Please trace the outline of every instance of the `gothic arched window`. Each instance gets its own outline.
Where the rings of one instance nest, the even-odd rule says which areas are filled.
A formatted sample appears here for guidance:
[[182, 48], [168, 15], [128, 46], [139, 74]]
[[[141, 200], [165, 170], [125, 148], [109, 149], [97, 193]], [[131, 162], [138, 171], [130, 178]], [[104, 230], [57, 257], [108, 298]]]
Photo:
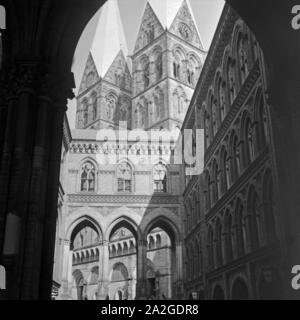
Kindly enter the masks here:
[[232, 105], [235, 99], [237, 94], [236, 81], [235, 71], [234, 62], [230, 59], [229, 58], [228, 65], [228, 74], [229, 86], [229, 90], [230, 104]]
[[117, 188], [118, 192], [132, 192], [132, 170], [130, 166], [127, 162], [122, 162], [124, 163], [119, 164], [117, 168]]
[[88, 161], [89, 162], [84, 163], [81, 169], [81, 191], [95, 192], [95, 167], [92, 163]]
[[248, 47], [248, 42], [244, 35], [240, 35], [240, 37], [238, 43], [238, 52], [239, 70], [241, 78], [241, 83], [242, 85], [245, 81], [249, 73], [248, 58], [248, 50], [247, 45]]
[[162, 163], [158, 164], [154, 167], [153, 177], [154, 181], [154, 192], [161, 193], [166, 193], [167, 191], [167, 170], [166, 168]]

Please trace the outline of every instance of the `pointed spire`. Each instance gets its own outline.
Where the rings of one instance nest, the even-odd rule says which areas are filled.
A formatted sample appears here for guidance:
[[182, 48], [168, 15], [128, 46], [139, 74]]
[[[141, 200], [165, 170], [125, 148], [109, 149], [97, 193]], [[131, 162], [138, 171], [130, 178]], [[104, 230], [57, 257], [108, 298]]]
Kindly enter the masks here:
[[[187, 6], [190, 13], [197, 32], [201, 43], [201, 41], [200, 33], [193, 13], [193, 9], [192, 8], [189, 0], [148, 0], [148, 2], [164, 28], [170, 29], [171, 26], [180, 10], [184, 4]], [[201, 44], [201, 48], [202, 48], [202, 44]]]
[[148, 2], [152, 8], [156, 15], [160, 21], [163, 27], [168, 29], [171, 25], [175, 18], [184, 0], [148, 0]]
[[121, 50], [123, 51], [125, 58], [128, 56], [128, 49], [124, 31], [118, 4], [116, 0], [108, 0], [102, 8], [96, 29], [90, 52], [92, 56], [96, 66], [98, 73], [100, 77], [104, 77], [109, 68], [120, 51]]

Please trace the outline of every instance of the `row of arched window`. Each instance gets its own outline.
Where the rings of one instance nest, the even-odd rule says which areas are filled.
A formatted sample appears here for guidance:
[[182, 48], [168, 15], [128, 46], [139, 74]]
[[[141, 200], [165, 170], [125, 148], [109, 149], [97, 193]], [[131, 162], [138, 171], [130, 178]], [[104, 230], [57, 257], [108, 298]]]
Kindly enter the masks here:
[[[121, 193], [124, 192], [133, 192], [133, 171], [131, 167], [128, 162], [122, 162], [117, 166], [116, 173], [116, 177], [117, 191]], [[80, 178], [80, 192], [96, 192], [96, 167], [92, 161], [85, 161], [81, 167]], [[153, 191], [156, 193], [166, 193], [168, 190], [168, 180], [167, 167], [163, 163], [159, 163], [153, 167]]]
[[130, 240], [128, 244], [126, 241], [125, 241], [121, 243], [113, 244], [110, 245], [109, 250], [110, 257], [115, 257], [129, 254], [133, 254], [136, 252], [136, 248], [134, 243], [133, 240]]
[[186, 53], [183, 47], [177, 45], [173, 51], [173, 77], [181, 82], [185, 83], [192, 87], [196, 86], [200, 73], [201, 66], [201, 62], [199, 58], [196, 54], [192, 52]]
[[[111, 91], [106, 95], [105, 100], [105, 106], [106, 116], [107, 120], [112, 121], [126, 121], [130, 122], [131, 114], [131, 102], [128, 96], [122, 96], [118, 97], [116, 93]], [[86, 96], [82, 101], [78, 109], [77, 116], [77, 128], [84, 128], [94, 121], [98, 118], [98, 103], [97, 92], [92, 92], [88, 99]]]
[[137, 65], [136, 76], [136, 88], [138, 92], [146, 90], [149, 86], [158, 82], [162, 78], [163, 74], [163, 55], [161, 47], [155, 47], [150, 55], [143, 55], [140, 59]]
[[94, 249], [86, 250], [79, 252], [74, 252], [72, 256], [72, 261], [73, 265], [83, 264], [90, 263], [94, 262], [99, 261], [99, 252], [98, 248]]
[[[213, 158], [207, 166], [205, 173], [205, 184], [206, 206], [207, 211], [227, 192], [240, 176], [265, 149], [268, 142], [268, 126], [264, 99], [261, 90], [258, 89], [254, 102], [250, 102], [246, 109], [237, 120], [236, 125], [225, 138], [223, 143], [221, 143], [219, 149], [216, 153], [217, 156]], [[253, 116], [247, 109], [251, 108], [253, 104]]]
[[223, 215], [219, 215], [208, 225], [207, 241], [208, 263], [210, 269], [217, 268], [249, 253], [263, 246], [273, 243], [277, 237], [274, 213], [273, 185], [271, 171], [267, 170], [264, 176], [261, 188], [262, 192], [258, 192], [254, 185], [250, 186], [246, 202], [239, 198], [235, 200], [234, 210], [226, 209]]
[[206, 148], [208, 148], [213, 140], [226, 116], [234, 102], [238, 94], [245, 82], [253, 66], [259, 55], [257, 43], [246, 27], [243, 22], [239, 21], [236, 26], [233, 34], [232, 43], [224, 52], [222, 64], [217, 70], [214, 82], [208, 92], [204, 107], [205, 113], [204, 113], [206, 144]]
[[[116, 257], [124, 255], [133, 254], [137, 253], [136, 252], [136, 247], [133, 240], [129, 240], [131, 241], [126, 241], [115, 243], [110, 245], [109, 250], [110, 257]], [[162, 239], [160, 234], [155, 234], [157, 235], [150, 235], [148, 238], [148, 244], [147, 246], [148, 250], [152, 250], [159, 249], [162, 247]]]

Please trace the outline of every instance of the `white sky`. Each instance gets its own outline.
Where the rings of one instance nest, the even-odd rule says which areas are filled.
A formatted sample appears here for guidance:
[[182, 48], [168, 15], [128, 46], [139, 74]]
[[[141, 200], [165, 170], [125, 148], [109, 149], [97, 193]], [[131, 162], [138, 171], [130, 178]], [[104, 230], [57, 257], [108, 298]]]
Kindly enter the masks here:
[[[211, 42], [218, 22], [224, 5], [224, 0], [190, 0], [193, 11], [203, 44], [205, 50], [208, 50]], [[143, 9], [147, 0], [118, 0], [120, 9], [121, 16], [130, 53], [133, 51], [142, 14]], [[93, 37], [100, 12], [100, 10], [91, 20], [85, 29], [79, 41], [74, 57], [73, 67], [72, 70], [74, 74], [76, 84], [75, 95], [77, 94], [83, 72]], [[75, 128], [76, 108], [76, 99], [74, 99], [68, 103], [68, 116], [71, 129]]]

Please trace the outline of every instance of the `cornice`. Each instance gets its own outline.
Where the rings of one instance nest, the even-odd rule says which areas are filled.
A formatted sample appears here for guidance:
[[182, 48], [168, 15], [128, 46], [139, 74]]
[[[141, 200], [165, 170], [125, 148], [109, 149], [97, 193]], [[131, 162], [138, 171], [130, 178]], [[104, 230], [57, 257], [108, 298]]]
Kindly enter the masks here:
[[163, 195], [155, 195], [151, 196], [139, 195], [112, 195], [82, 194], [69, 194], [67, 197], [67, 202], [72, 203], [111, 203], [134, 204], [147, 204], [145, 205], [152, 204], [170, 204], [179, 205], [180, 201], [179, 196]]

